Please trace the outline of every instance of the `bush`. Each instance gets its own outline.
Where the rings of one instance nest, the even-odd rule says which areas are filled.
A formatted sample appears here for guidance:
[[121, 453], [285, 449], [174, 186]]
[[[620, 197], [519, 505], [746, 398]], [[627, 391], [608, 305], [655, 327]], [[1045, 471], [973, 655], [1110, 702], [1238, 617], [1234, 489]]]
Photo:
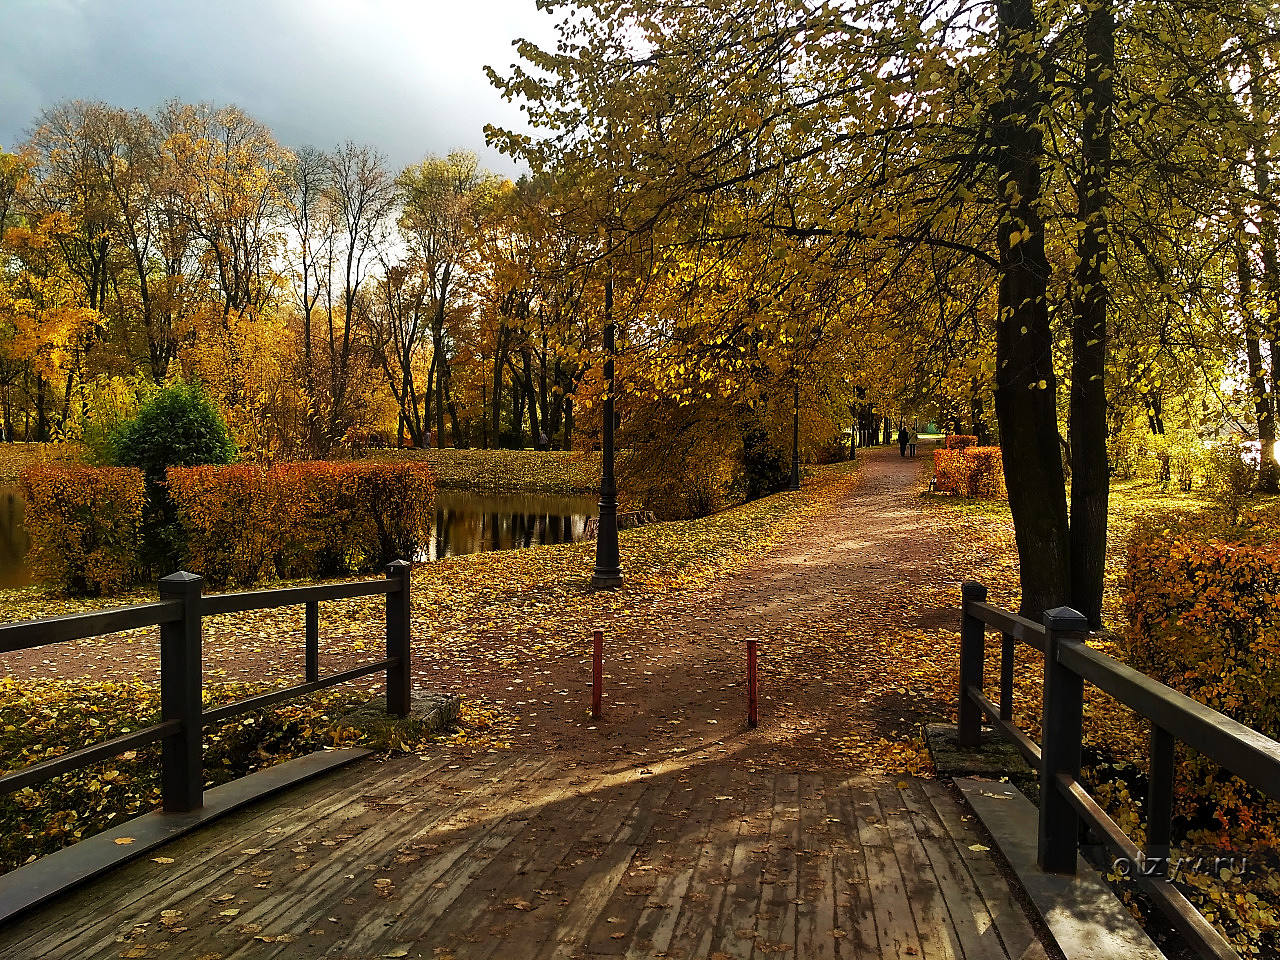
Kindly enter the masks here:
[[948, 450], [957, 450], [978, 445], [978, 440], [976, 436], [968, 435], [948, 435], [945, 440], [945, 448]]
[[979, 498], [1000, 498], [1006, 495], [1000, 447], [988, 447], [966, 446], [960, 449], [934, 450], [935, 488], [940, 492], [954, 493], [961, 496]]
[[21, 477], [26, 506], [25, 523], [32, 542], [31, 562], [36, 578], [70, 593], [92, 595], [121, 590], [138, 582], [142, 573], [139, 558], [145, 500], [143, 475], [136, 469], [43, 465], [30, 468]]
[[163, 482], [168, 467], [233, 463], [238, 452], [224, 419], [212, 399], [197, 385], [177, 383], [163, 389], [141, 407], [135, 418], [121, 427], [111, 444], [116, 466], [135, 467], [142, 470], [149, 484], [154, 486]]
[[1137, 526], [1127, 545], [1124, 601], [1128, 620], [1126, 638], [1130, 665], [1272, 737], [1280, 736], [1280, 628], [1273, 614], [1280, 592], [1280, 546], [1274, 529], [1206, 529], [1204, 518], [1167, 517]]
[[742, 460], [740, 484], [746, 500], [754, 500], [787, 489], [790, 484], [791, 467], [790, 456], [775, 444], [764, 429], [756, 427], [745, 432], [743, 439]]
[[1234, 441], [1224, 441], [1212, 446], [1207, 457], [1207, 477], [1209, 490], [1220, 511], [1230, 524], [1236, 524], [1240, 511], [1253, 489], [1256, 479], [1256, 470], [1246, 459], [1241, 445]]
[[423, 463], [288, 463], [268, 469], [252, 466], [175, 468], [169, 471], [168, 486], [183, 536], [183, 567], [206, 577], [211, 585], [251, 584], [265, 578], [305, 578], [375, 571], [393, 559], [414, 559], [426, 545], [433, 521], [435, 484], [432, 470]]

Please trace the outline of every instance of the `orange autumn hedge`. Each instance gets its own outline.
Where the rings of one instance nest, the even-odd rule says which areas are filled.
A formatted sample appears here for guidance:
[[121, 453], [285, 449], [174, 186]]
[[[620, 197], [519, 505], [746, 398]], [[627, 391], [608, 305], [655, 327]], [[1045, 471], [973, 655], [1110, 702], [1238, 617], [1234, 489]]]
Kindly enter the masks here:
[[434, 513], [435, 480], [432, 470], [423, 463], [310, 462], [282, 464], [268, 469], [253, 466], [170, 468], [167, 484], [182, 529], [186, 569], [204, 575], [211, 586], [246, 585], [270, 578], [298, 578], [372, 572], [394, 559], [414, 559], [426, 545]]
[[139, 557], [145, 500], [143, 473], [133, 468], [98, 468], [58, 464], [48, 464], [29, 468], [20, 477], [26, 504], [25, 524], [32, 543], [30, 562], [37, 579], [73, 594], [96, 595], [122, 590], [139, 582], [143, 574]]
[[1274, 738], [1280, 738], [1280, 625], [1275, 614], [1280, 596], [1280, 531], [1270, 527], [1214, 527], [1203, 517], [1165, 517], [1136, 527], [1127, 545], [1124, 603], [1127, 615], [1126, 658], [1130, 665]]
[[1000, 498], [1006, 495], [1000, 447], [991, 446], [985, 447], [966, 446], [959, 448], [934, 451], [934, 464], [937, 490], [967, 497]]

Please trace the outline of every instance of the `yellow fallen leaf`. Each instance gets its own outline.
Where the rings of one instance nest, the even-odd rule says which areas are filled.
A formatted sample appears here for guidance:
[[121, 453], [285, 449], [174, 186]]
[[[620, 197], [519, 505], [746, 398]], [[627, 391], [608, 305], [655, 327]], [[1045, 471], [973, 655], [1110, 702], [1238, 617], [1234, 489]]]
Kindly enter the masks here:
[[131, 837], [119, 837], [114, 839], [114, 843], [117, 845], [128, 845], [135, 842], [135, 838]]

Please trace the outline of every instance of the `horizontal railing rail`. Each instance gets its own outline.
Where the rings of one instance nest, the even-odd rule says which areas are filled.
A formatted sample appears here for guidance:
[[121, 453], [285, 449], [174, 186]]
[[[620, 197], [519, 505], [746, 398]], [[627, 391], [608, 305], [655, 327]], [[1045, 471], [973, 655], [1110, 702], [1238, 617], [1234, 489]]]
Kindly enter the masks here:
[[71, 614], [36, 620], [0, 624], [0, 653], [27, 649], [175, 622], [183, 616], [180, 602], [164, 601], [105, 610]]
[[[1167, 870], [1171, 849], [1177, 741], [1185, 744], [1273, 799], [1280, 799], [1280, 743], [1088, 646], [1089, 634], [1086, 618], [1068, 607], [1045, 612], [1042, 625], [987, 603], [987, 589], [980, 584], [965, 583], [962, 588], [961, 655], [957, 735], [962, 746], [978, 747], [984, 715], [995, 730], [1014, 743], [1039, 774], [1038, 865], [1047, 872], [1075, 873], [1082, 823], [1135, 867], [1130, 875], [1198, 954], [1218, 960], [1239, 960], [1239, 954], [1180, 891], [1168, 881]], [[1084, 685], [1086, 681], [1150, 722], [1149, 789], [1146, 804], [1147, 835], [1145, 848], [1140, 848], [1090, 794], [1081, 777]], [[1019, 641], [1043, 653], [1042, 744], [1037, 745], [1013, 720], [1014, 654]], [[1002, 632], [998, 707], [984, 694], [985, 636], [988, 628]]]
[[[276, 703], [378, 673], [385, 673], [387, 712], [404, 717], [410, 710], [411, 645], [410, 640], [410, 565], [403, 560], [388, 564], [384, 579], [203, 595], [203, 578], [182, 571], [159, 580], [160, 602], [0, 625], [0, 654], [153, 626], [160, 626], [160, 676], [161, 722], [0, 775], [0, 797], [153, 743], [162, 743], [161, 778], [163, 808], [167, 812], [189, 812], [203, 806], [202, 728]], [[296, 605], [305, 607], [305, 682], [209, 709], [203, 709], [203, 621], [210, 616]], [[379, 595], [386, 595], [385, 623], [386, 655], [378, 660], [323, 677], [319, 673], [319, 602]]]

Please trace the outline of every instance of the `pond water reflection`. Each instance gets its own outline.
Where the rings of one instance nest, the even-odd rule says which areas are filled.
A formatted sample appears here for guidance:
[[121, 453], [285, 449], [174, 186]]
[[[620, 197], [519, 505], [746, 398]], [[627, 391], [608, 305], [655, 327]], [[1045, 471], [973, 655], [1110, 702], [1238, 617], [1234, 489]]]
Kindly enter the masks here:
[[[484, 551], [512, 549], [538, 545], [576, 542], [583, 538], [587, 521], [596, 515], [597, 504], [593, 496], [483, 494], [445, 490], [437, 494], [436, 510], [429, 547], [419, 559], [434, 559]], [[29, 585], [32, 576], [26, 562], [29, 540], [24, 525], [24, 502], [17, 485], [0, 485], [0, 589]]]
[[0, 485], [0, 589], [27, 585], [32, 581], [26, 561], [29, 540], [24, 527], [25, 504], [19, 489], [12, 485]]
[[577, 542], [583, 538], [587, 521], [596, 515], [597, 503], [595, 497], [527, 494], [480, 494], [471, 492], [443, 490], [437, 494], [436, 517], [430, 546], [424, 560], [495, 550], [515, 549], [537, 545]]

